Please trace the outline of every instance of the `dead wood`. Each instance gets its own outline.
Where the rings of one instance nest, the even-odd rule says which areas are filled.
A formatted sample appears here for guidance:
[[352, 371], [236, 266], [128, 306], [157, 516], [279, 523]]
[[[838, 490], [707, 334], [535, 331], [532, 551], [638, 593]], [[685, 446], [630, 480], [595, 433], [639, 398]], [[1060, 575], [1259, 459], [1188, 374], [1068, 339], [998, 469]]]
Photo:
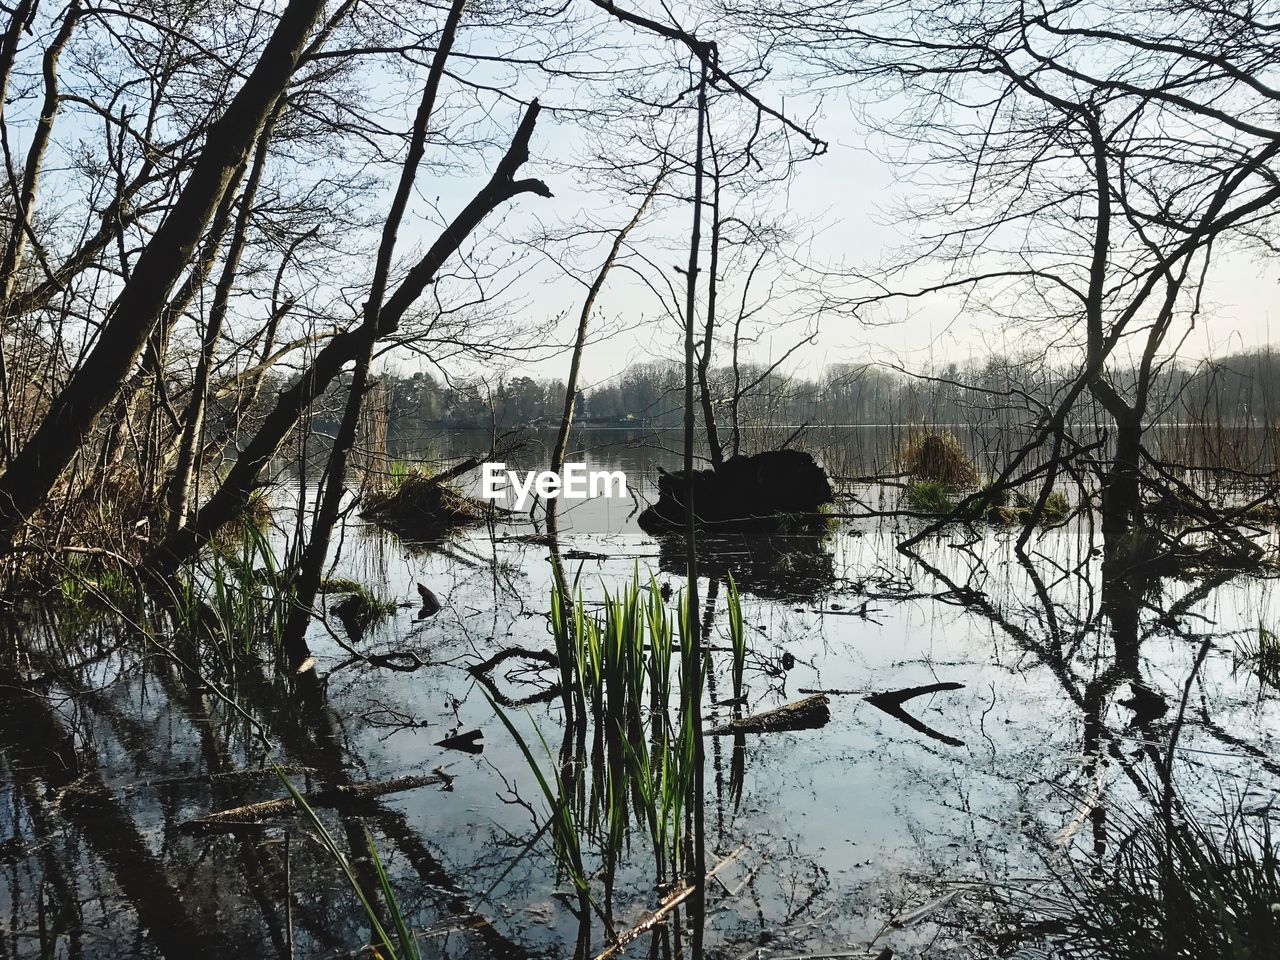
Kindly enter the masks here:
[[[338, 807], [432, 784], [445, 783], [445, 778], [436, 772], [430, 775], [414, 775], [360, 784], [344, 785], [303, 795], [308, 805], [317, 808]], [[259, 824], [266, 820], [293, 812], [297, 807], [293, 796], [277, 799], [252, 803], [209, 814], [180, 824], [179, 829], [188, 832], [206, 832]]]
[[813, 729], [823, 727], [830, 720], [829, 700], [825, 694], [818, 694], [801, 700], [743, 718], [735, 719], [710, 731], [715, 735], [742, 733], [761, 733]]
[[278, 772], [290, 775], [314, 775], [318, 772], [314, 767], [295, 764], [285, 764], [275, 768], [229, 770], [163, 778], [131, 784], [125, 788], [130, 791], [163, 787], [192, 785], [218, 784], [278, 776]]
[[[656, 909], [646, 914], [635, 924], [616, 938], [612, 944], [596, 956], [594, 960], [611, 960], [624, 952], [627, 945], [664, 922], [668, 916], [697, 890], [697, 884], [689, 884], [670, 893], [662, 899]], [[737, 859], [746, 848], [744, 843], [723, 859], [705, 875], [704, 882], [711, 879], [723, 868]]]
[[865, 697], [865, 700], [915, 730], [931, 738], [952, 746], [960, 747], [964, 746], [963, 741], [939, 732], [906, 712], [902, 707], [903, 703], [917, 697], [941, 691], [963, 689], [964, 685], [957, 682], [941, 682], [932, 684], [873, 694]]
[[436, 742], [435, 745], [447, 749], [453, 749], [472, 754], [479, 754], [483, 752], [484, 746], [482, 740], [484, 731], [476, 729], [450, 736]]
[[518, 659], [529, 662], [532, 673], [538, 670], [533, 664], [544, 664], [548, 667], [555, 667], [559, 662], [552, 652], [516, 646], [504, 649], [485, 661], [466, 667], [467, 671], [483, 685], [496, 702], [507, 708], [523, 707], [534, 703], [547, 702], [559, 695], [562, 686], [557, 682], [543, 684], [535, 680], [527, 680], [522, 682], [538, 688], [534, 693], [522, 698], [511, 698], [500, 689], [494, 675], [495, 669], [507, 660]]

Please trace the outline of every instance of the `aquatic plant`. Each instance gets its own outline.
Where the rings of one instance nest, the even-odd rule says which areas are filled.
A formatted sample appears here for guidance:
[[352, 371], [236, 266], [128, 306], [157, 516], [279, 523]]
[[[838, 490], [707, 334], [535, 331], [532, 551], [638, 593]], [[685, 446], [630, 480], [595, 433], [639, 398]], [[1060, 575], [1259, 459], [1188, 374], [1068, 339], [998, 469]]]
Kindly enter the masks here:
[[540, 730], [535, 726], [535, 731], [552, 768], [550, 775], [543, 772], [542, 765], [534, 756], [526, 740], [506, 713], [488, 693], [484, 691], [495, 712], [515, 741], [535, 779], [550, 810], [549, 820], [557, 868], [567, 874], [577, 893], [581, 909], [585, 911], [590, 899], [590, 886], [583, 853], [584, 845], [584, 830], [576, 813], [572, 790], [556, 766], [549, 747]]
[[265, 535], [272, 521], [274, 510], [267, 490], [259, 489], [252, 492], [247, 499], [243, 508], [236, 516], [219, 526], [214, 535], [214, 542], [225, 550], [232, 550], [247, 539], [257, 535]]
[[366, 589], [359, 581], [344, 577], [328, 577], [322, 579], [318, 588], [318, 592], [324, 594], [339, 594], [355, 592]]
[[294, 591], [288, 576], [279, 567], [270, 541], [263, 531], [249, 527], [235, 549], [217, 546], [189, 566], [180, 595], [170, 599], [186, 629], [213, 634], [215, 650], [227, 661], [254, 652], [263, 642], [274, 654], [281, 650], [285, 624], [294, 601]]
[[735, 701], [740, 703], [743, 698], [743, 689], [746, 649], [745, 631], [741, 605], [741, 597], [731, 573], [728, 580], [728, 595], [727, 600], [729, 635], [733, 653], [732, 670], [733, 697]]
[[414, 476], [430, 478], [432, 473], [421, 464], [396, 459], [390, 462], [385, 477], [386, 490], [397, 491]]
[[1238, 805], [1213, 826], [1181, 809], [1132, 824], [1114, 863], [1080, 874], [1066, 884], [1068, 911], [1063, 924], [1067, 935], [1061, 949], [1066, 957], [1100, 960], [1163, 960], [1186, 957], [1201, 960], [1255, 960], [1275, 956], [1280, 939], [1280, 855], [1267, 817], [1250, 818]]
[[372, 624], [389, 616], [397, 610], [397, 604], [394, 600], [384, 597], [371, 588], [357, 582], [343, 584], [344, 590], [327, 592], [341, 592], [341, 599], [330, 606], [330, 611], [339, 618], [349, 631], [361, 632]]
[[977, 483], [978, 476], [972, 460], [954, 435], [949, 432], [930, 430], [920, 430], [912, 433], [898, 455], [900, 468], [918, 483], [930, 482], [938, 484], [945, 488], [958, 488], [972, 486]]
[[905, 495], [908, 506], [913, 510], [924, 513], [939, 514], [952, 512], [955, 505], [950, 496], [946, 485], [936, 480], [925, 480], [908, 484]]
[[[1020, 492], [1015, 494], [1012, 505], [992, 506], [987, 512], [987, 519], [995, 523], [1014, 525], [1027, 524], [1035, 515], [1035, 508], [1038, 497], [1032, 497]], [[1061, 523], [1070, 517], [1072, 508], [1069, 498], [1060, 491], [1054, 490], [1047, 495], [1037, 523], [1044, 525], [1053, 525]]]
[[311, 826], [319, 843], [340, 867], [360, 902], [369, 920], [375, 939], [373, 946], [375, 954], [387, 960], [422, 960], [417, 940], [410, 928], [368, 828], [364, 832], [369, 857], [396, 934], [394, 942], [387, 932], [368, 892], [360, 882], [350, 861], [316, 812], [292, 783], [282, 769], [276, 766], [276, 773]]
[[1234, 658], [1237, 667], [1244, 665], [1257, 676], [1262, 686], [1280, 690], [1280, 636], [1259, 622], [1256, 635], [1237, 640]]
[[[494, 703], [497, 712], [519, 746], [549, 805], [557, 865], [579, 884], [589, 876], [600, 876], [604, 887], [602, 916], [610, 923], [613, 884], [634, 824], [643, 828], [651, 846], [659, 879], [679, 872], [683, 860], [680, 839], [695, 760], [699, 690], [690, 689], [683, 679], [688, 675], [688, 613], [685, 593], [678, 594], [676, 616], [668, 609], [652, 576], [644, 589], [637, 570], [630, 583], [615, 593], [606, 590], [598, 610], [590, 611], [580, 596], [571, 602], [553, 588], [550, 620], [565, 696], [567, 724], [566, 745], [577, 739], [583, 746], [577, 756], [564, 755], [552, 773], [547, 773], [509, 717]], [[682, 666], [673, 682], [673, 653], [679, 648]], [[591, 744], [589, 765], [584, 751], [589, 731]], [[590, 775], [586, 784], [576, 775], [579, 769]], [[598, 863], [598, 870], [587, 870], [588, 858]]]
[[[1047, 495], [1041, 514], [1040, 521], [1046, 524], [1054, 524], [1062, 522], [1069, 517], [1071, 510], [1071, 504], [1066, 495], [1060, 491], [1054, 490]], [[1024, 494], [1020, 493], [1015, 496], [1015, 502], [1019, 512], [1020, 519], [1027, 519], [1033, 514], [1037, 499]]]
[[134, 607], [140, 598], [136, 579], [127, 573], [116, 562], [103, 562], [94, 557], [77, 558], [66, 565], [56, 583], [57, 600], [68, 605], [79, 606], [87, 602], [94, 602], [112, 609], [123, 610]]

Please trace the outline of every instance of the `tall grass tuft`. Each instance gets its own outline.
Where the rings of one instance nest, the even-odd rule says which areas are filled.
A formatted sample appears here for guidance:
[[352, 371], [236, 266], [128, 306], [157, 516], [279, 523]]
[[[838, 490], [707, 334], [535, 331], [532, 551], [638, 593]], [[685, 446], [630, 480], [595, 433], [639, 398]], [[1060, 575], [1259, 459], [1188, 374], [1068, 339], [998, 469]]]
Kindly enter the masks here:
[[[512, 736], [530, 768], [551, 811], [550, 821], [554, 849], [558, 868], [565, 870], [580, 897], [585, 898], [589, 892], [589, 882], [583, 854], [583, 842], [584, 832], [576, 814], [571, 792], [552, 760], [552, 772], [549, 776], [543, 772], [542, 765], [534, 756], [527, 742], [506, 713], [490, 696], [491, 703], [499, 718]], [[539, 740], [547, 757], [551, 760], [551, 751], [541, 733], [537, 731]]]
[[910, 508], [921, 513], [942, 514], [951, 512], [955, 506], [945, 485], [938, 481], [930, 480], [922, 480], [908, 485], [905, 492], [906, 502]]
[[[589, 789], [580, 797], [561, 770], [587, 765], [586, 755], [555, 764], [540, 731], [536, 731], [554, 771], [549, 774], [509, 717], [494, 705], [534, 774], [551, 811], [552, 834], [558, 867], [572, 877], [585, 905], [587, 877], [598, 877], [604, 886], [602, 916], [610, 924], [612, 893], [622, 857], [639, 832], [652, 851], [658, 883], [678, 875], [684, 861], [681, 840], [686, 799], [693, 775], [696, 739], [693, 699], [701, 692], [686, 689], [682, 680], [687, 655], [688, 615], [685, 593], [678, 595], [676, 613], [668, 609], [653, 578], [643, 587], [638, 573], [617, 593], [606, 590], [598, 610], [589, 610], [580, 596], [570, 603], [553, 589], [550, 621], [565, 691], [574, 691], [564, 699], [581, 705], [567, 714], [570, 730], [565, 742], [573, 742], [572, 729], [580, 730], [582, 743], [590, 742]], [[678, 646], [682, 663], [672, 663]]]
[[1135, 825], [1113, 864], [1076, 880], [1069, 893], [1070, 903], [1064, 956], [1097, 960], [1166, 960], [1185, 957], [1200, 960], [1259, 960], [1276, 957], [1280, 936], [1280, 864], [1273, 834], [1267, 818], [1248, 819], [1238, 807], [1215, 826], [1178, 812]]
[[732, 673], [733, 699], [741, 704], [744, 694], [744, 677], [746, 650], [746, 641], [740, 594], [731, 573], [729, 577], [727, 599], [729, 634], [733, 654]]
[[1234, 658], [1237, 668], [1244, 665], [1257, 676], [1262, 687], [1280, 691], [1280, 636], [1259, 622], [1255, 639], [1238, 640]]
[[978, 475], [972, 460], [956, 437], [952, 433], [933, 430], [920, 430], [912, 433], [898, 455], [900, 469], [911, 476], [913, 481], [935, 483], [950, 489], [975, 486], [978, 481]]
[[284, 627], [295, 598], [293, 586], [278, 564], [266, 532], [251, 527], [233, 548], [216, 548], [191, 567], [184, 583], [185, 595], [176, 599], [187, 629], [208, 628], [224, 642], [215, 645], [225, 661], [256, 652], [263, 644], [276, 655], [282, 651]]

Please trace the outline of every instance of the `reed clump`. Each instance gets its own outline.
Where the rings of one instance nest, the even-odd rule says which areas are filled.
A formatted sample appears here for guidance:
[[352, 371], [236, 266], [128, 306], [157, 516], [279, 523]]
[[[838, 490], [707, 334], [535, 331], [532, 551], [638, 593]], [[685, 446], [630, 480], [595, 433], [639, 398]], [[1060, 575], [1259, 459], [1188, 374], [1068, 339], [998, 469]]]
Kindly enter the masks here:
[[[559, 667], [566, 718], [565, 746], [555, 759], [539, 729], [533, 727], [546, 759], [540, 762], [526, 737], [495, 702], [494, 707], [522, 751], [551, 811], [549, 823], [558, 869], [572, 879], [584, 910], [590, 906], [609, 920], [614, 886], [623, 855], [637, 836], [648, 842], [658, 886], [681, 875], [684, 864], [683, 835], [695, 765], [703, 690], [703, 662], [686, 639], [691, 636], [688, 604], [682, 592], [670, 610], [653, 578], [644, 586], [638, 574], [618, 593], [606, 592], [598, 608], [553, 589], [550, 622]], [[736, 585], [731, 585], [729, 610], [733, 687], [739, 697], [742, 693], [747, 639]], [[596, 898], [591, 888], [594, 880], [602, 882], [603, 898]]]
[[917, 483], [934, 483], [948, 489], [960, 489], [975, 486], [978, 481], [978, 474], [973, 462], [958, 439], [951, 432], [931, 430], [921, 430], [912, 433], [898, 454], [899, 468]]
[[408, 537], [423, 537], [439, 535], [457, 528], [481, 522], [485, 514], [485, 506], [461, 494], [419, 468], [410, 468], [384, 490], [374, 490], [365, 494], [362, 512], [363, 517]]
[[1245, 667], [1256, 676], [1264, 689], [1280, 690], [1280, 635], [1259, 622], [1256, 634], [1238, 640], [1234, 655], [1235, 667]]
[[1280, 855], [1267, 818], [1251, 818], [1238, 809], [1212, 824], [1180, 810], [1134, 825], [1115, 861], [1068, 884], [1068, 916], [1064, 925], [1069, 936], [1062, 955], [1100, 960], [1165, 960], [1174, 956], [1210, 960], [1251, 960], [1276, 956], [1280, 932]]
[[278, 657], [282, 655], [284, 630], [291, 609], [296, 601], [296, 592], [288, 572], [279, 567], [273, 547], [266, 533], [249, 526], [238, 543], [228, 546], [215, 542], [210, 551], [191, 563], [181, 581], [182, 594], [170, 599], [185, 629], [205, 633], [215, 640], [213, 648], [227, 667], [232, 667], [236, 659], [266, 650]]
[[142, 597], [136, 575], [122, 567], [117, 559], [88, 556], [73, 556], [63, 567], [54, 585], [54, 602], [73, 607], [92, 606], [113, 611], [135, 609]]

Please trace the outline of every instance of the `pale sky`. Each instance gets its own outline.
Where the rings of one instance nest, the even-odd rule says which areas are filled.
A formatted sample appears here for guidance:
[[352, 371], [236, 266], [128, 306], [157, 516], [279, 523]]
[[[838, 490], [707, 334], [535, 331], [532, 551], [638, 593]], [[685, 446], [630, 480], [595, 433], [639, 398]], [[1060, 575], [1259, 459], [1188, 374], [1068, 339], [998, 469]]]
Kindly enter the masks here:
[[[815, 129], [831, 143], [826, 155], [802, 163], [790, 184], [778, 189], [777, 202], [809, 225], [814, 238], [807, 251], [814, 263], [866, 271], [902, 249], [918, 225], [897, 222], [894, 211], [920, 191], [908, 171], [887, 156], [891, 151], [861, 128], [848, 104], [830, 99]], [[1004, 353], [1044, 350], [1034, 331], [1005, 329], [990, 319], [970, 315], [958, 298], [938, 297], [903, 304], [883, 315], [893, 321], [867, 327], [841, 315], [823, 319], [816, 342], [797, 351], [788, 368], [809, 376], [834, 363], [881, 361], [922, 369]], [[1271, 322], [1280, 265], [1247, 255], [1222, 252], [1210, 276], [1203, 315], [1178, 355], [1191, 360], [1262, 346], [1274, 340]], [[680, 359], [683, 333], [635, 278], [615, 270], [600, 300], [597, 316], [629, 326], [643, 324], [590, 345], [584, 358], [583, 381], [587, 385], [612, 378], [631, 364], [659, 357]], [[599, 196], [591, 181], [552, 172], [545, 177], [556, 196], [552, 202], [528, 197], [504, 219], [504, 229], [516, 235], [532, 216], [543, 222], [572, 221], [579, 210], [598, 210]], [[564, 315], [557, 329], [559, 338], [571, 338], [581, 303], [582, 286], [560, 278], [544, 263], [535, 266], [521, 292], [525, 311], [542, 318]], [[784, 327], [758, 345], [749, 357], [763, 362], [775, 357], [798, 339], [794, 330]], [[513, 372], [563, 378], [567, 369], [567, 355], [521, 364]], [[654, 262], [683, 270], [687, 249], [683, 236], [669, 238], [673, 246], [655, 245]], [[551, 152], [563, 148], [563, 126], [547, 118], [535, 142]], [[686, 231], [689, 215], [682, 211], [673, 222], [675, 231]], [[613, 208], [610, 222], [622, 223], [629, 209]], [[525, 171], [540, 174], [536, 152]], [[776, 304], [779, 315], [786, 315], [787, 302]]]

